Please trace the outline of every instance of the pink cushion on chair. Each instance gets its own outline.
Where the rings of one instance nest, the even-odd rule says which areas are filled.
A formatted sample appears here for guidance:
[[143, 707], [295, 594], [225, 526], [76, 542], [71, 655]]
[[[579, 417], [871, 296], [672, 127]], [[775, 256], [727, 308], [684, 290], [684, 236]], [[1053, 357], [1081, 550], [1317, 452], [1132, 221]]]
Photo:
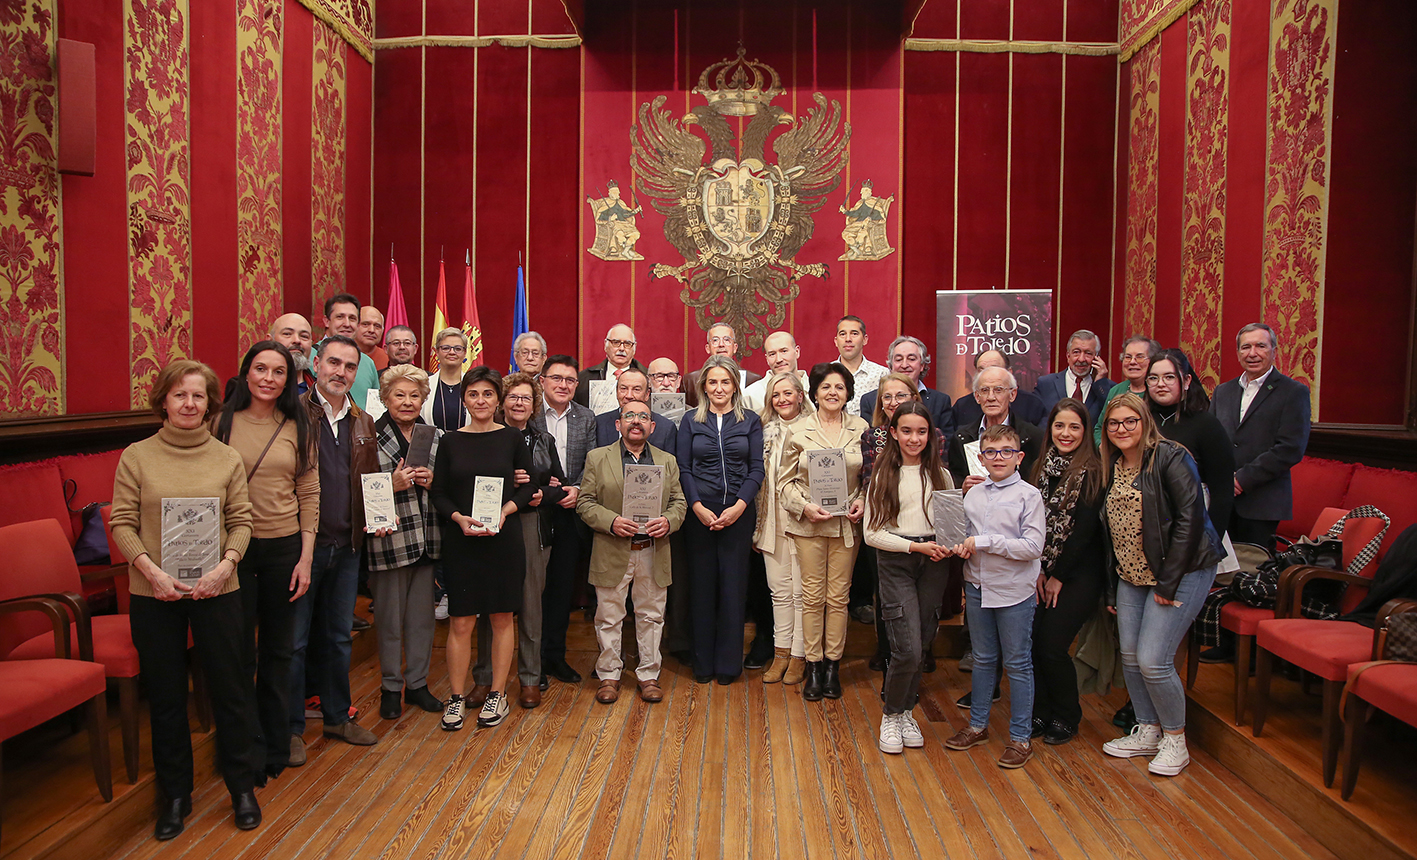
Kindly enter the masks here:
[[1276, 616], [1274, 610], [1254, 607], [1238, 602], [1233, 602], [1225, 605], [1221, 608], [1220, 623], [1222, 628], [1237, 634], [1252, 636], [1256, 634], [1259, 622], [1272, 619]]
[[1299, 618], [1301, 619], [1273, 619], [1259, 622], [1256, 641], [1261, 648], [1326, 680], [1346, 681], [1348, 665], [1371, 659], [1374, 631], [1357, 623]]
[[1417, 726], [1417, 664], [1405, 663], [1374, 666], [1362, 672], [1351, 689], [1353, 693], [1387, 713], [1413, 726]]
[[0, 663], [0, 689], [5, 691], [0, 698], [0, 739], [8, 739], [82, 704], [105, 691], [106, 683], [102, 667], [96, 664], [78, 660], [51, 659]]
[[[104, 615], [91, 618], [95, 662], [104, 666], [106, 676], [112, 678], [129, 678], [139, 675], [138, 655], [131, 639], [130, 617], [126, 615]], [[26, 640], [11, 651], [7, 660], [31, 660], [55, 657], [53, 631]], [[71, 656], [79, 657], [78, 635], [76, 627], [71, 627]]]

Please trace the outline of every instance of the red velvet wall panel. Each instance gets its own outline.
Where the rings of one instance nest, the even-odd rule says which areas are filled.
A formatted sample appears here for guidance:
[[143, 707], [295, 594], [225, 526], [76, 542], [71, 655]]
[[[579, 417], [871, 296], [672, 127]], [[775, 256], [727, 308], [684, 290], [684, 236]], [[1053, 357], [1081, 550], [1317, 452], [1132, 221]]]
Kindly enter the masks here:
[[382, 312], [387, 309], [388, 281], [375, 279], [371, 282], [371, 214], [372, 102], [373, 66], [364, 60], [352, 46], [345, 42], [347, 76], [346, 80], [345, 217], [346, 288], [357, 296], [372, 300]]
[[236, 10], [233, 4], [195, 3], [190, 6], [191, 100], [190, 132], [191, 136], [192, 318], [192, 346], [194, 354], [212, 366], [222, 380], [234, 375], [238, 368], [238, 308], [236, 285], [238, 264], [236, 198], [237, 81]]
[[581, 203], [579, 192], [579, 163], [573, 152], [579, 148], [579, 91], [581, 59], [580, 50], [537, 50], [531, 54], [531, 162], [535, 171], [530, 205], [526, 268], [529, 321], [550, 343], [567, 348], [576, 342], [578, 316], [565, 297], [578, 278], [579, 250], [576, 239], [581, 212], [579, 206], [565, 206], [566, 199]]
[[[1411, 47], [1417, 39], [1417, 7], [1407, 3], [1343, 4], [1337, 33], [1338, 69], [1335, 81], [1331, 187], [1321, 397], [1324, 421], [1366, 424], [1403, 424], [1406, 411], [1402, 364], [1410, 324], [1405, 311], [1412, 303], [1414, 216], [1417, 191], [1417, 64]], [[1378, 385], [1372, 368], [1384, 368]]]
[[1008, 219], [1008, 128], [1009, 122], [1008, 55], [963, 53], [959, 58], [958, 94], [960, 118], [957, 143], [958, 230], [956, 289], [971, 290], [1007, 287], [1007, 254], [1004, 241]]
[[[375, 33], [378, 38], [395, 38], [422, 35], [423, 17], [423, 2], [384, 2], [377, 5], [375, 12]], [[382, 59], [382, 54], [378, 54], [375, 59]]]
[[[1181, 329], [1180, 322], [1184, 172], [1184, 146], [1171, 145], [1161, 147], [1158, 168], [1157, 257], [1157, 288], [1154, 331], [1147, 333], [1169, 346], [1178, 343]], [[1162, 141], [1185, 141], [1185, 108], [1187, 35], [1185, 26], [1173, 26], [1164, 31], [1161, 40], [1161, 77], [1159, 121], [1159, 133]], [[1120, 354], [1120, 341], [1106, 344], [1110, 366], [1114, 367], [1113, 379], [1121, 375], [1114, 356]]]
[[[422, 248], [425, 296], [424, 311], [429, 337], [419, 340], [431, 347], [432, 322], [440, 252], [444, 258], [448, 287], [448, 312], [452, 326], [462, 321], [462, 289], [465, 257], [473, 245], [474, 213], [474, 159], [467, 157], [475, 148], [474, 129], [484, 89], [477, 77], [477, 51], [456, 47], [431, 47], [426, 49], [424, 172], [424, 231]], [[488, 328], [488, 318], [482, 317], [483, 329]]]
[[[421, 345], [428, 346], [433, 280], [424, 288], [428, 272], [424, 264], [420, 202], [423, 191], [420, 152], [423, 139], [421, 78], [424, 48], [379, 49], [374, 82], [374, 99], [373, 256], [371, 279], [386, 291], [389, 277], [389, 252], [400, 262], [400, 280], [409, 318]], [[376, 21], [382, 21], [382, 9]], [[436, 280], [436, 266], [431, 275]]]
[[58, 36], [95, 44], [96, 92], [95, 174], [91, 177], [63, 176], [63, 201], [64, 273], [66, 293], [64, 334], [69, 367], [79, 372], [66, 380], [67, 408], [70, 413], [88, 413], [127, 409], [129, 372], [126, 362], [113, 357], [127, 355], [127, 253], [123, 89], [123, 5], [121, 0], [75, 0], [58, 5]]
[[1263, 251], [1266, 139], [1269, 4], [1239, 1], [1232, 6], [1230, 118], [1228, 141], [1225, 290], [1222, 312], [1221, 341], [1221, 377], [1229, 380], [1241, 372], [1233, 347], [1233, 335], [1242, 326], [1261, 317], [1260, 287]]
[[56, 60], [58, 76], [57, 133], [57, 166], [60, 173], [73, 173], [86, 176], [93, 174], [95, 136], [95, 83], [94, 46], [90, 43], [61, 38], [56, 40]]
[[[1058, 55], [1019, 55], [1011, 56], [1013, 83], [1009, 196], [1009, 269], [1007, 285], [1015, 289], [1053, 289], [1058, 283], [1061, 204], [1059, 175], [1062, 140], [1062, 77], [1063, 57]], [[1061, 13], [1059, 9], [1057, 25], [1050, 33], [1061, 31]]]
[[909, 193], [903, 202], [903, 276], [902, 317], [908, 321], [927, 321], [935, 319], [935, 291], [953, 289], [954, 215], [955, 188], [954, 155], [956, 54], [944, 52], [905, 52], [905, 152]]
[[284, 116], [283, 129], [283, 181], [282, 214], [284, 241], [284, 306], [287, 311], [305, 315], [319, 333], [323, 326], [323, 308], [312, 308], [311, 197], [312, 193], [311, 162], [313, 107], [312, 79], [313, 69], [313, 17], [295, 0], [285, 0], [285, 33], [283, 45], [282, 95]]

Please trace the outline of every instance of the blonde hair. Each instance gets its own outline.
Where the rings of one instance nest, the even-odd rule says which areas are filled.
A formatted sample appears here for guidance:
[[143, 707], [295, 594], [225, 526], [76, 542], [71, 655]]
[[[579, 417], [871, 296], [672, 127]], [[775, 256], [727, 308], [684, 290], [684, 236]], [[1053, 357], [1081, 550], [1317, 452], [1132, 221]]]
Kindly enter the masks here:
[[697, 379], [698, 406], [694, 414], [694, 422], [706, 423], [709, 412], [709, 401], [706, 391], [708, 371], [715, 368], [724, 369], [728, 374], [733, 385], [733, 391], [731, 399], [732, 412], [737, 420], [743, 420], [744, 414], [740, 384], [741, 376], [739, 365], [729, 357], [721, 355], [713, 355], [706, 360]]
[[770, 376], [765, 387], [765, 402], [759, 416], [765, 426], [774, 421], [782, 421], [772, 404], [772, 396], [778, 382], [786, 380], [791, 382], [794, 389], [799, 395], [800, 408], [799, 416], [811, 413], [814, 409], [807, 396], [805, 386], [796, 374], [789, 371], [780, 371]]
[[429, 396], [430, 387], [428, 374], [422, 369], [410, 364], [389, 366], [379, 379], [379, 401], [386, 403], [393, 386], [397, 381], [410, 381], [416, 384], [424, 400]]
[[878, 427], [885, 425], [886, 418], [883, 407], [883, 402], [885, 385], [889, 382], [896, 382], [902, 384], [910, 394], [913, 400], [920, 401], [921, 397], [918, 388], [910, 378], [903, 373], [891, 372], [882, 377], [878, 384], [876, 401], [871, 418], [871, 426]]
[[1149, 408], [1139, 396], [1126, 391], [1109, 401], [1098, 420], [1102, 427], [1100, 449], [1103, 473], [1103, 486], [1110, 485], [1113, 462], [1120, 455], [1120, 451], [1112, 444], [1106, 426], [1107, 418], [1118, 408], [1128, 408], [1135, 412], [1140, 418], [1139, 428], [1142, 432], [1139, 444], [1143, 458], [1157, 447], [1163, 438]]

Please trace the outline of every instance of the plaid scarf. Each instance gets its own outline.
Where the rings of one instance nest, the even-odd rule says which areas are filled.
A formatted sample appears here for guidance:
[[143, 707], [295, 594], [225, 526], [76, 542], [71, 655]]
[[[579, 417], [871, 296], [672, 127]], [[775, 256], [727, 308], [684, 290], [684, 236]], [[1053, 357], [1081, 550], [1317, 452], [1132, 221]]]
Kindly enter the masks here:
[[1080, 471], [1064, 478], [1072, 460], [1071, 455], [1065, 455], [1051, 447], [1043, 463], [1043, 474], [1049, 478], [1056, 479], [1062, 478], [1046, 499], [1046, 541], [1041, 558], [1042, 572], [1049, 576], [1073, 527], [1073, 516], [1083, 484], [1084, 476]]

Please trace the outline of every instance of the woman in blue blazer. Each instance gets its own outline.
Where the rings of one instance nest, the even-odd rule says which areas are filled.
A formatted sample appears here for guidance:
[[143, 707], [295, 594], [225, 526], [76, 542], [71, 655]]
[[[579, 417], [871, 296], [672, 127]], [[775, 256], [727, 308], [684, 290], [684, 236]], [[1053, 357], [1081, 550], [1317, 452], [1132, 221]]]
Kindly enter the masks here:
[[684, 415], [679, 428], [677, 456], [683, 490], [692, 515], [685, 519], [684, 532], [690, 559], [690, 591], [693, 601], [693, 668], [696, 682], [707, 683], [716, 677], [720, 684], [729, 685], [742, 671], [745, 598], [753, 532], [756, 521], [755, 500], [764, 477], [762, 425], [758, 416], [744, 407], [738, 384], [740, 367], [727, 356], [712, 356], [706, 361], [696, 383], [699, 397], [696, 411]]

